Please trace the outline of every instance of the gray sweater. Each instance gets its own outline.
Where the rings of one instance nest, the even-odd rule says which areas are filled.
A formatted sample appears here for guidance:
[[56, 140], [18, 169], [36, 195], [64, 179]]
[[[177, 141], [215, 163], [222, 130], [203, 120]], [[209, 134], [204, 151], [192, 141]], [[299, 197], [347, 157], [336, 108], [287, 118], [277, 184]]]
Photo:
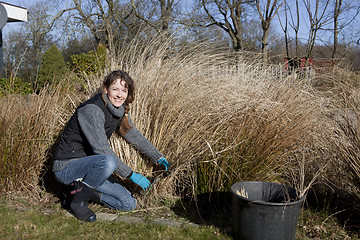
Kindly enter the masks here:
[[[122, 177], [128, 177], [133, 170], [123, 162], [115, 153], [111, 148], [104, 128], [105, 118], [104, 113], [96, 104], [86, 104], [78, 109], [77, 112], [78, 120], [81, 130], [85, 136], [95, 155], [100, 155], [104, 154], [113, 156], [117, 161], [117, 165], [116, 172]], [[133, 127], [124, 135], [122, 137], [139, 151], [149, 158], [156, 164], [159, 159], [163, 156], [140, 132], [134, 125], [129, 116], [128, 117], [130, 123]], [[124, 107], [122, 106], [118, 108], [114, 107], [106, 97], [107, 103], [107, 109], [114, 115], [118, 117], [124, 117]], [[54, 172], [62, 170], [69, 162], [76, 159], [62, 160], [56, 160], [55, 158], [53, 165], [53, 170]]]

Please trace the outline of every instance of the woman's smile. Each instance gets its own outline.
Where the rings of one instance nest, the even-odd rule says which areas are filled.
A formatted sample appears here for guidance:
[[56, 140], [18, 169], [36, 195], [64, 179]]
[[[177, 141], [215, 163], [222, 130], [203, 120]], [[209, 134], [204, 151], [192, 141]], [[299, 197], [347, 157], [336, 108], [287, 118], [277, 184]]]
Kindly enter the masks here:
[[115, 107], [119, 107], [123, 105], [127, 98], [128, 94], [128, 89], [125, 85], [125, 81], [120, 81], [122, 80], [118, 79], [107, 89], [105, 89], [105, 91], [107, 94], [110, 101]]

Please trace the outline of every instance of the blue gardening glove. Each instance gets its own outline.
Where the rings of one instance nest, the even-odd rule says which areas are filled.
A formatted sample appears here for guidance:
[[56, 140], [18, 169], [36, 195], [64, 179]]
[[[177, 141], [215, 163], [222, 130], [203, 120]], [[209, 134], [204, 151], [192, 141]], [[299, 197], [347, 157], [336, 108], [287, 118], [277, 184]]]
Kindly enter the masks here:
[[170, 166], [168, 162], [165, 157], [163, 157], [159, 159], [157, 163], [158, 164], [164, 167], [166, 171], [167, 171]]
[[142, 175], [138, 173], [133, 172], [130, 177], [129, 179], [135, 183], [136, 184], [140, 186], [143, 190], [144, 191], [151, 185], [150, 181], [145, 177]]

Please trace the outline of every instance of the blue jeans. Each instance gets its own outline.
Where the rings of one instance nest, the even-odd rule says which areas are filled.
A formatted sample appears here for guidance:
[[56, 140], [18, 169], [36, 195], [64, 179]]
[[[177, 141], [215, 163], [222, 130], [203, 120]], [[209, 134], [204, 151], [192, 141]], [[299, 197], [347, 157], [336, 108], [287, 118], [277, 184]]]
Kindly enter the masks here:
[[129, 211], [135, 209], [137, 203], [136, 199], [132, 197], [131, 193], [118, 182], [111, 180], [111, 175], [116, 170], [117, 162], [115, 158], [109, 155], [93, 155], [74, 160], [68, 163], [62, 170], [55, 172], [55, 175], [58, 181], [66, 185], [68, 185], [77, 179], [81, 178], [84, 183], [102, 193], [101, 202], [113, 209], [125, 211]]

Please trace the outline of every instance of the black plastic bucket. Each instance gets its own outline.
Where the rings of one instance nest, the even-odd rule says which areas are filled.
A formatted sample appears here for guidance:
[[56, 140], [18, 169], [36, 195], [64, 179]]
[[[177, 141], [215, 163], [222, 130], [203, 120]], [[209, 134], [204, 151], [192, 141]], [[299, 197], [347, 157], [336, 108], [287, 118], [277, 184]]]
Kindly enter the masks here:
[[231, 186], [233, 210], [233, 224], [234, 238], [242, 240], [291, 240], [295, 239], [296, 230], [300, 211], [304, 198], [299, 199], [294, 188], [277, 183], [265, 182], [238, 182]]

